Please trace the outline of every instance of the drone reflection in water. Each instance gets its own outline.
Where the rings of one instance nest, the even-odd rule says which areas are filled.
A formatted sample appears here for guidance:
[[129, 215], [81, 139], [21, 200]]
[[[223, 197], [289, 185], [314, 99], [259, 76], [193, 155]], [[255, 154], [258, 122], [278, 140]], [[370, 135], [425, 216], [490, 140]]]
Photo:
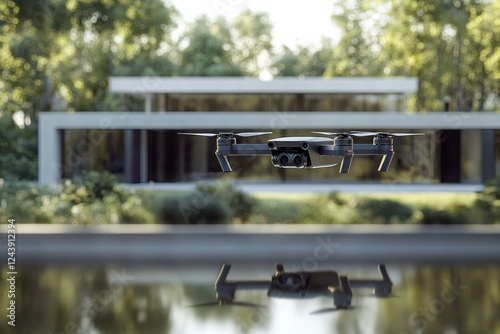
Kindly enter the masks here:
[[[500, 328], [498, 313], [500, 306], [500, 266], [396, 266], [391, 264], [386, 267], [393, 284], [396, 298], [373, 298], [372, 289], [354, 289], [350, 311], [333, 311], [333, 296], [307, 299], [270, 298], [261, 290], [238, 290], [235, 301], [263, 306], [256, 308], [225, 305], [221, 307], [185, 307], [214, 299], [214, 285], [220, 267], [200, 264], [191, 266], [183, 265], [160, 267], [110, 267], [104, 268], [72, 267], [24, 268], [18, 270], [16, 285], [16, 307], [17, 312], [16, 333], [250, 333], [254, 334], [273, 333], [298, 333], [313, 332], [319, 334], [336, 332], [345, 333], [493, 333]], [[226, 279], [219, 282], [232, 283], [252, 279], [267, 282], [267, 292], [272, 282], [268, 268], [261, 264], [235, 264]], [[346, 274], [352, 284], [358, 278], [378, 278], [375, 266], [339, 266], [326, 264], [316, 272], [330, 272], [323, 277], [335, 277], [329, 270], [333, 267], [341, 275]], [[274, 277], [287, 287], [304, 281], [293, 275], [286, 277], [283, 273], [290, 274], [278, 267]], [[0, 325], [0, 333], [11, 333], [5, 320]], [[6, 307], [6, 299], [3, 293], [0, 298], [0, 307]], [[6, 278], [7, 269], [2, 268], [2, 279]]]
[[194, 307], [220, 305], [258, 306], [257, 305], [244, 302], [234, 301], [236, 290], [267, 290], [267, 296], [276, 298], [304, 299], [325, 296], [331, 298], [335, 307], [333, 310], [342, 309], [349, 309], [353, 296], [352, 288], [369, 288], [373, 289], [373, 296], [378, 297], [389, 297], [392, 292], [392, 284], [384, 264], [379, 265], [379, 271], [382, 277], [382, 280], [368, 279], [350, 279], [346, 276], [339, 276], [336, 271], [315, 271], [285, 272], [283, 264], [277, 264], [276, 269], [276, 273], [268, 280], [255, 281], [243, 280], [234, 281], [226, 280], [232, 265], [224, 264], [215, 282], [215, 289], [217, 301], [192, 305]]

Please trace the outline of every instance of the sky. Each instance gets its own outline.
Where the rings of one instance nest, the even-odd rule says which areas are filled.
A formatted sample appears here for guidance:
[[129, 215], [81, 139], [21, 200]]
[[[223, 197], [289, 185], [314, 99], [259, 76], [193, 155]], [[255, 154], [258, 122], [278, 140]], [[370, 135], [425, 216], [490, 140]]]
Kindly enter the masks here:
[[222, 16], [230, 20], [245, 8], [249, 8], [252, 11], [267, 12], [273, 25], [273, 41], [275, 46], [279, 48], [283, 44], [294, 49], [297, 44], [310, 46], [319, 47], [322, 36], [338, 39], [338, 32], [332, 22], [330, 17], [332, 13], [333, 1], [329, 0], [291, 1], [281, 0], [169, 0], [180, 12], [182, 20], [186, 22], [193, 22], [195, 18], [203, 14], [213, 18], [218, 16]]

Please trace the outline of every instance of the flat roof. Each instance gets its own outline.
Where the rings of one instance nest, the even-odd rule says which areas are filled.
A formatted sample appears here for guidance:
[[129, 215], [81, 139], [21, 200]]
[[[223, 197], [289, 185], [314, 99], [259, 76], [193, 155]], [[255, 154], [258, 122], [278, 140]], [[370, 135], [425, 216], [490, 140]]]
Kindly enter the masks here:
[[400, 112], [295, 112], [287, 111], [265, 112], [154, 112], [150, 113], [136, 112], [39, 112], [39, 134], [43, 135], [44, 131], [58, 129], [162, 129], [189, 130], [254, 129], [265, 130], [294, 129], [304, 129], [328, 131], [333, 130], [353, 130], [380, 129], [403, 130], [478, 129], [500, 129], [500, 113], [441, 112], [415, 113], [411, 114]]
[[295, 94], [329, 94], [333, 93], [356, 94], [410, 94], [418, 91], [418, 79], [414, 77], [395, 77], [391, 78], [371, 77], [338, 77], [332, 78], [310, 77], [303, 78], [291, 77], [284, 77], [276, 78], [270, 81], [263, 81], [256, 78], [240, 77], [109, 77], [109, 91], [116, 93], [141, 94], [161, 93], [170, 94], [180, 93], [187, 94], [262, 94], [279, 93], [284, 94], [288, 93]]

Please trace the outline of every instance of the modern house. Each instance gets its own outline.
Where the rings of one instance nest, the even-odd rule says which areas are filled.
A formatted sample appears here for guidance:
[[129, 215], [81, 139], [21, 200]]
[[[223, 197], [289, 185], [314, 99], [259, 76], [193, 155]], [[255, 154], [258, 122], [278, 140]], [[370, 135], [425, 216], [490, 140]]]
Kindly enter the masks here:
[[[389, 173], [376, 173], [376, 163], [372, 157], [355, 157], [350, 174], [340, 176], [336, 168], [310, 171], [283, 170], [272, 167], [268, 157], [261, 157], [236, 161], [237, 168], [233, 173], [234, 177], [264, 180], [276, 179], [341, 180], [370, 180], [446, 182], [481, 182], [500, 174], [500, 156], [499, 141], [500, 113], [455, 113], [449, 112], [405, 113], [407, 100], [418, 91], [418, 80], [414, 78], [279, 78], [269, 81], [238, 77], [110, 77], [109, 92], [130, 95], [144, 100], [144, 111], [98, 112], [48, 112], [40, 114], [39, 137], [39, 183], [54, 183], [64, 177], [72, 177], [86, 169], [106, 169], [116, 174], [122, 182], [170, 182], [201, 179], [219, 175], [220, 168], [214, 155], [215, 139], [178, 136], [177, 132], [203, 131], [208, 132], [233, 131], [272, 131], [274, 135], [307, 135], [310, 131], [397, 130], [426, 132], [426, 136], [397, 139], [395, 146], [397, 156]], [[244, 142], [266, 141], [268, 137], [248, 139]]]

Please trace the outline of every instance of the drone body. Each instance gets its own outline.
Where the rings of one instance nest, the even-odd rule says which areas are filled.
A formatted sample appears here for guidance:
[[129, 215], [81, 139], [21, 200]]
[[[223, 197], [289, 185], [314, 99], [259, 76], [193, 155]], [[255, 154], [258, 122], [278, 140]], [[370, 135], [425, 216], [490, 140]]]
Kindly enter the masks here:
[[366, 279], [350, 279], [346, 276], [339, 276], [336, 271], [313, 271], [285, 272], [284, 268], [282, 264], [277, 264], [277, 270], [270, 280], [264, 281], [231, 281], [226, 279], [232, 266], [227, 264], [222, 266], [215, 283], [215, 289], [217, 301], [195, 305], [194, 306], [227, 305], [256, 306], [250, 303], [234, 301], [236, 290], [267, 290], [267, 296], [273, 298], [283, 298], [302, 299], [320, 297], [328, 297], [333, 299], [333, 303], [336, 309], [346, 309], [350, 307], [353, 296], [352, 288], [372, 288], [374, 297], [389, 297], [392, 292], [392, 283], [388, 275], [385, 265], [379, 265], [379, 271], [382, 277], [382, 280]]
[[[271, 162], [275, 167], [284, 168], [319, 168], [336, 166], [340, 157], [340, 173], [348, 173], [354, 155], [378, 155], [382, 156], [378, 171], [384, 172], [388, 170], [394, 154], [393, 143], [393, 136], [403, 136], [422, 135], [418, 133], [391, 133], [381, 132], [377, 133], [354, 131], [350, 133], [315, 132], [327, 136], [335, 136], [334, 138], [322, 137], [286, 137], [271, 139], [265, 144], [237, 144], [235, 136], [249, 137], [255, 135], [271, 134], [268, 132], [260, 132], [254, 133], [250, 132], [234, 134], [230, 131], [217, 134], [209, 133], [179, 133], [184, 135], [217, 136], [217, 149], [215, 153], [223, 172], [232, 172], [227, 156], [271, 156]], [[354, 144], [352, 136], [374, 136], [372, 144]]]

